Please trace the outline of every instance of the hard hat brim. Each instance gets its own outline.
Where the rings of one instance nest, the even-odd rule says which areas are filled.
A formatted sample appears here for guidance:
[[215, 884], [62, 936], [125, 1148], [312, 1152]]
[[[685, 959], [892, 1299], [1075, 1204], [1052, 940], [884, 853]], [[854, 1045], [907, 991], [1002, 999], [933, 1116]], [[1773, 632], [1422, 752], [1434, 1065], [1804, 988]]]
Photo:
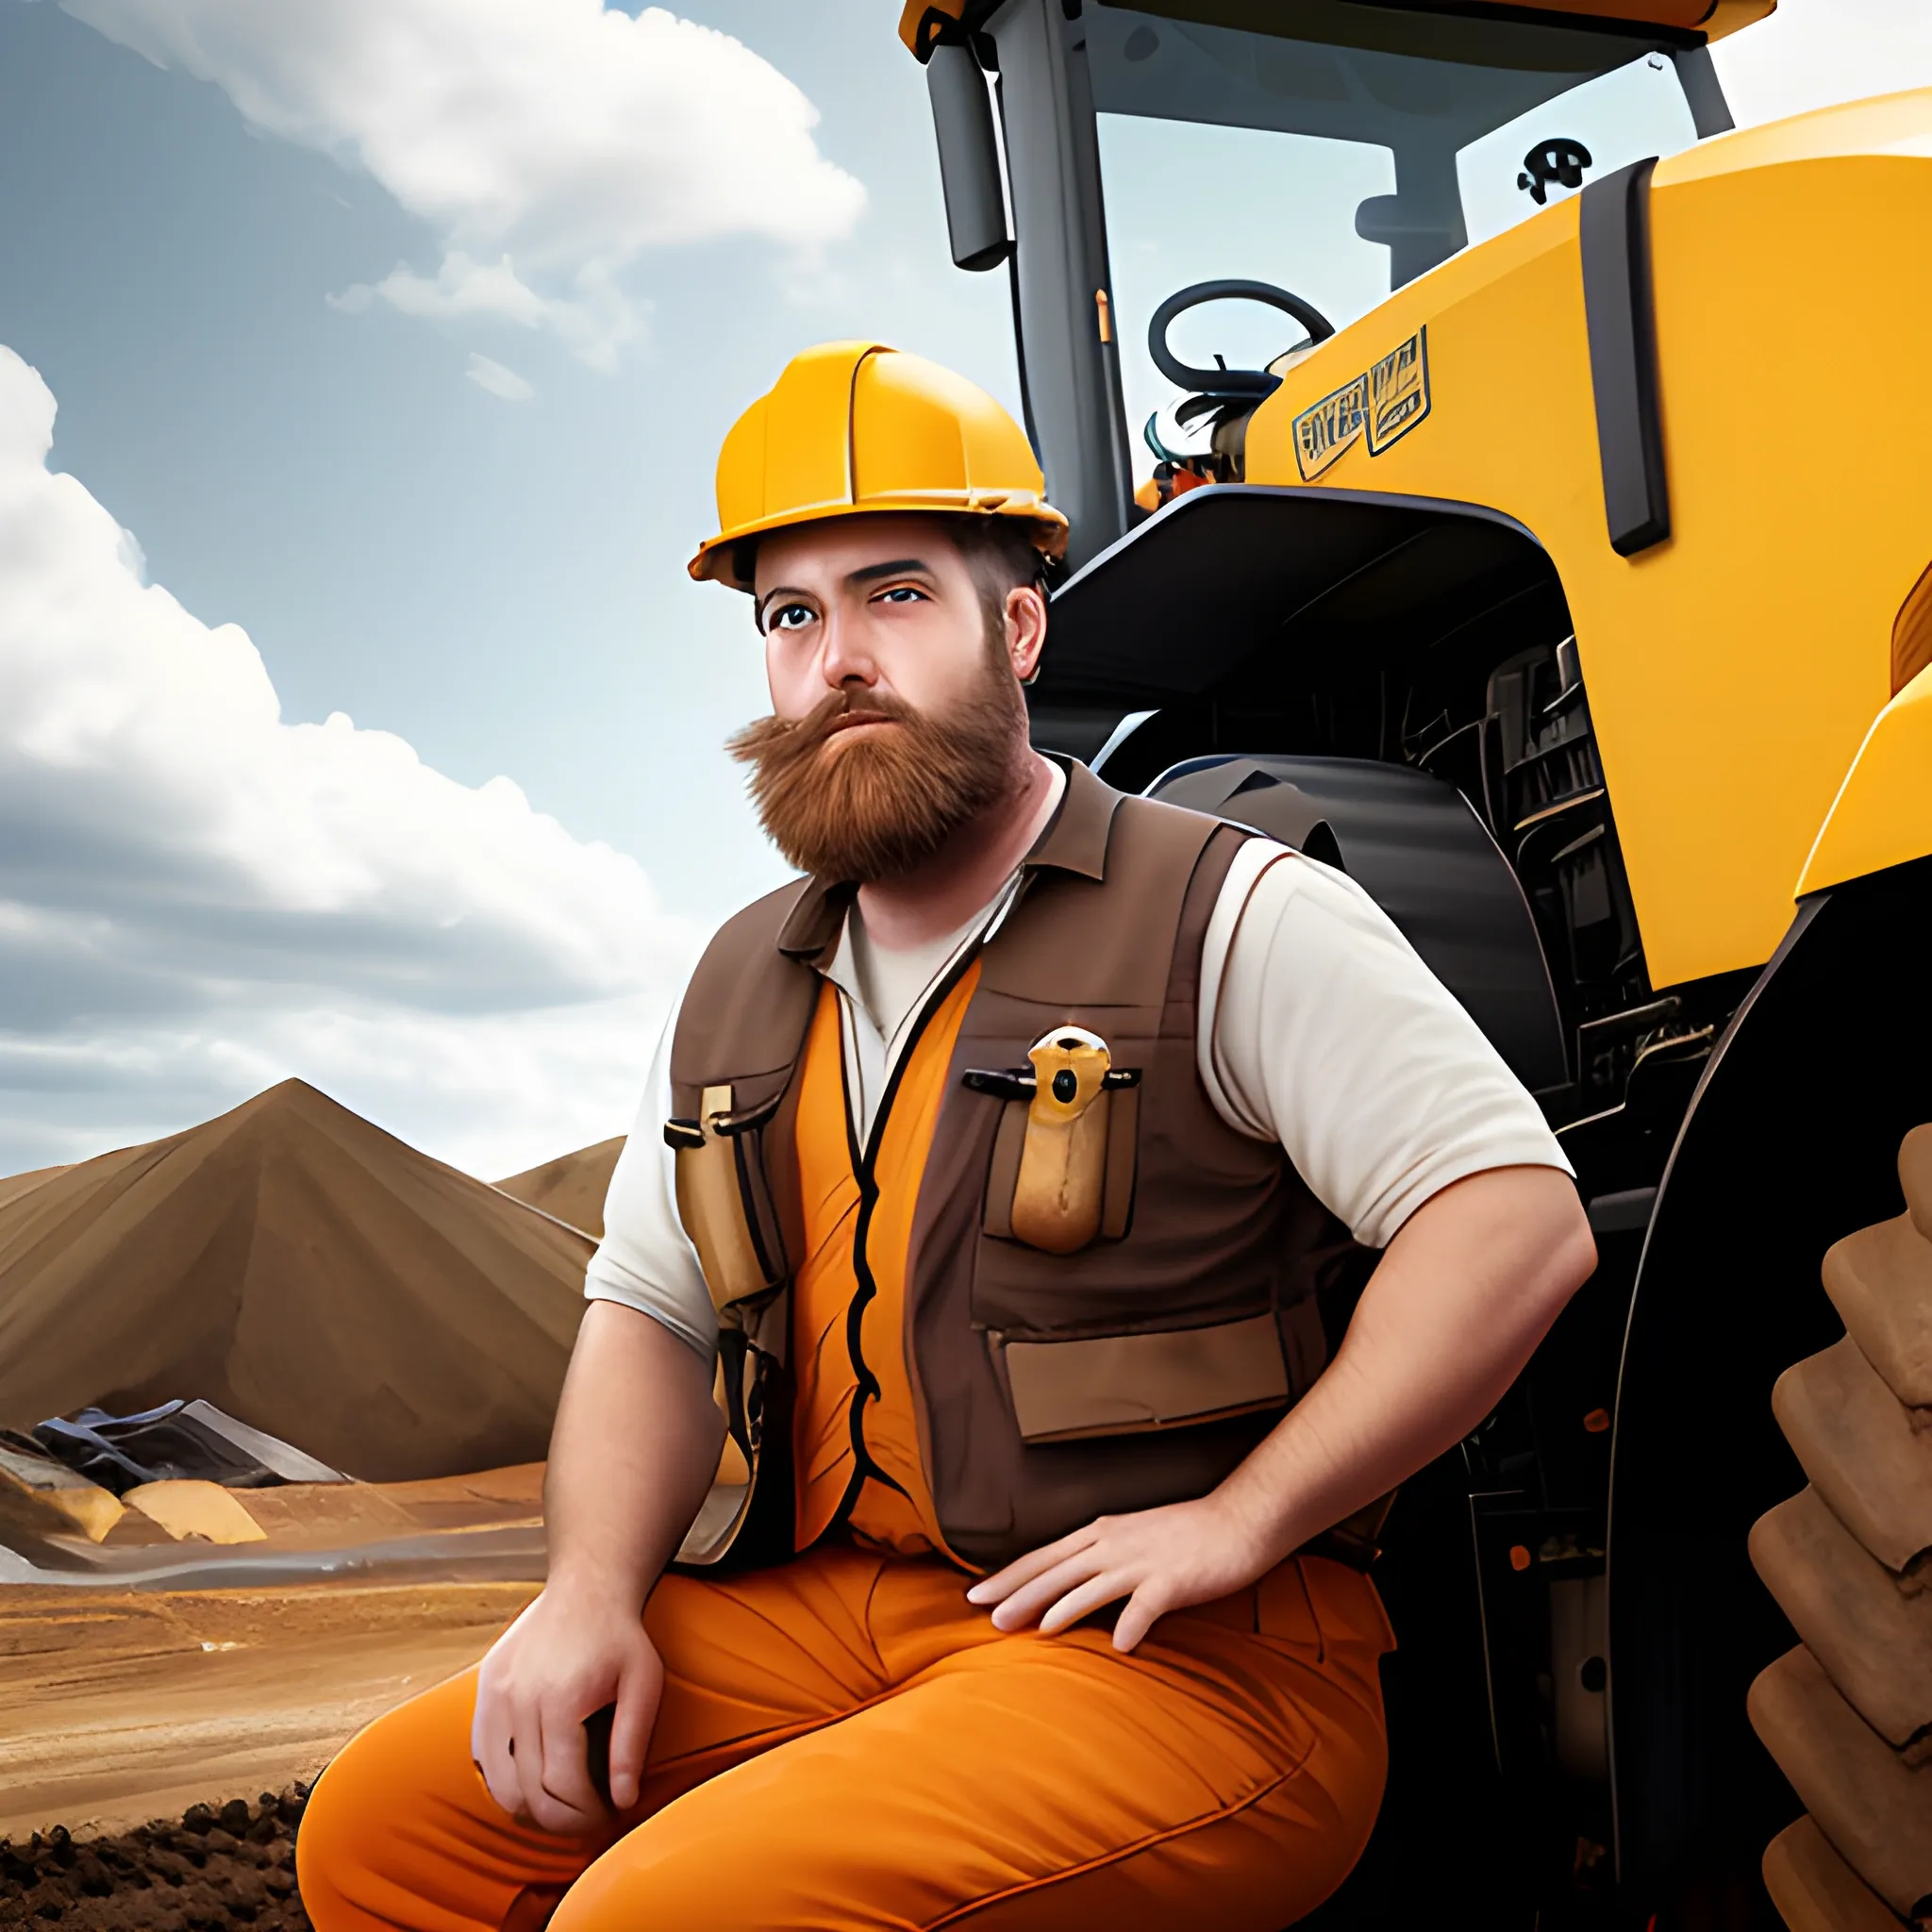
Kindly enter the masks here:
[[1031, 492], [1011, 492], [995, 501], [990, 491], [975, 502], [963, 501], [956, 491], [926, 496], [902, 493], [858, 501], [832, 503], [811, 509], [791, 509], [720, 533], [704, 542], [687, 566], [692, 580], [716, 582], [749, 592], [753, 585], [737, 575], [736, 553], [741, 544], [778, 531], [845, 517], [877, 514], [913, 514], [933, 517], [968, 516], [1002, 516], [1024, 520], [1031, 525], [1034, 544], [1048, 560], [1056, 560], [1065, 554], [1069, 533], [1067, 517]]

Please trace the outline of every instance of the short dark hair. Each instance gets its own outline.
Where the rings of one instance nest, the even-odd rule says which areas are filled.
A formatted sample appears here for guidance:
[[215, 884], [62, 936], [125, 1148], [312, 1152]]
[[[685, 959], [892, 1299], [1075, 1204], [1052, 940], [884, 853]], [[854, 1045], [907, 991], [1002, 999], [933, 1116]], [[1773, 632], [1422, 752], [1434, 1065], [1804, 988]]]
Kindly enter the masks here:
[[1007, 603], [1011, 591], [1033, 588], [1044, 598], [1049, 594], [1051, 564], [1033, 541], [1032, 525], [1016, 517], [984, 513], [950, 516], [948, 525], [979, 596], [990, 651], [1003, 658], [1005, 650]]
[[1036, 545], [1032, 526], [1019, 518], [996, 514], [957, 515], [949, 520], [949, 530], [984, 595], [997, 599], [1003, 608], [1006, 595], [1011, 589], [1032, 587], [1046, 594], [1049, 583], [1049, 561]]

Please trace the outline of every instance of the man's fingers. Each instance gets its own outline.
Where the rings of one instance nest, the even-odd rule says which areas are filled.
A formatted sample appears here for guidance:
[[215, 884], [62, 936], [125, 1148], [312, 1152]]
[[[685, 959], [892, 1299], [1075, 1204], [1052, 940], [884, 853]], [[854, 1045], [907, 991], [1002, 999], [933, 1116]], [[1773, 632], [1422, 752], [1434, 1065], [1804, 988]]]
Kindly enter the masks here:
[[575, 1705], [554, 1697], [538, 1709], [541, 1731], [541, 1789], [558, 1821], [533, 1811], [547, 1830], [580, 1833], [604, 1821], [609, 1815], [589, 1774], [587, 1735], [582, 1716], [573, 1715]]
[[1090, 1525], [1016, 1559], [993, 1575], [981, 1580], [967, 1591], [968, 1601], [979, 1606], [1000, 1604], [1016, 1591], [1096, 1541], [1096, 1526]]
[[552, 1803], [542, 1787], [541, 1739], [538, 1707], [535, 1699], [525, 1694], [514, 1697], [510, 1705], [511, 1750], [516, 1777], [517, 1803], [510, 1807], [516, 1815], [551, 1830]]
[[1042, 1612], [1058, 1599], [1101, 1573], [1106, 1566], [1098, 1549], [1089, 1548], [1073, 1555], [1014, 1592], [996, 1607], [991, 1619], [996, 1628], [1010, 1632], [1034, 1625]]
[[609, 1739], [608, 1787], [613, 1809], [620, 1813], [628, 1811], [638, 1801], [643, 1767], [661, 1693], [663, 1669], [652, 1653], [625, 1674], [620, 1684]]
[[1127, 1593], [1132, 1587], [1129, 1581], [1115, 1573], [1106, 1572], [1073, 1590], [1051, 1606], [1039, 1621], [1041, 1634], [1054, 1634], [1076, 1623], [1083, 1617]]
[[1158, 1618], [1175, 1606], [1167, 1593], [1150, 1579], [1140, 1586], [1131, 1594], [1116, 1621], [1113, 1636], [1114, 1648], [1121, 1654], [1132, 1653]]
[[508, 1709], [503, 1697], [487, 1674], [479, 1674], [471, 1737], [472, 1755], [492, 1800], [504, 1810], [514, 1815], [520, 1801], [516, 1769], [510, 1747], [511, 1731]]
[[[602, 1820], [601, 1807], [588, 1816], [550, 1788], [545, 1762], [542, 1705], [538, 1698], [521, 1700], [516, 1711], [516, 1757], [521, 1815], [543, 1831], [562, 1836], [581, 1837]], [[581, 1724], [575, 1726], [581, 1739]]]

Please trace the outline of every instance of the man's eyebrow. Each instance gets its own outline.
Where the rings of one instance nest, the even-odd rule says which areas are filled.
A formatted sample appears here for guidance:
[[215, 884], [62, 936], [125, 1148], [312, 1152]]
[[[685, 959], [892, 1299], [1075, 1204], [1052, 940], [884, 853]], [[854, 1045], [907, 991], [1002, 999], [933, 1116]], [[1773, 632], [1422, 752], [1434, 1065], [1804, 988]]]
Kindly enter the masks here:
[[787, 586], [774, 586], [757, 599], [757, 608], [760, 610], [766, 609], [774, 598], [785, 597], [797, 599], [808, 597], [811, 593], [802, 589]]
[[886, 577], [916, 573], [931, 577], [935, 575], [930, 565], [918, 558], [908, 558], [868, 566], [848, 574], [845, 581], [848, 586], [857, 586]]

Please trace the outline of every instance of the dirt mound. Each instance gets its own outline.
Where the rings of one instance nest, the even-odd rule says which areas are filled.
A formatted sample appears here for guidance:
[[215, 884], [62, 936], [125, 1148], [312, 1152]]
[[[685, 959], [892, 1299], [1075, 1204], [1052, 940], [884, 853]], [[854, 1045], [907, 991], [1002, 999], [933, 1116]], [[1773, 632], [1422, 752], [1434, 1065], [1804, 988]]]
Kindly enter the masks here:
[[26, 1172], [0, 1178], [0, 1208], [70, 1171], [68, 1166], [62, 1165]]
[[0, 1840], [0, 1926], [67, 1932], [190, 1932], [190, 1928], [252, 1927], [254, 1932], [308, 1932], [310, 1924], [295, 1888], [294, 1842], [308, 1788], [297, 1783], [257, 1798], [192, 1806], [177, 1824], [163, 1819], [119, 1836], [75, 1839], [61, 1825], [16, 1845]]
[[613, 1171], [626, 1137], [619, 1136], [562, 1156], [495, 1184], [499, 1190], [551, 1214], [598, 1239], [602, 1238], [604, 1203]]
[[0, 1203], [0, 1425], [20, 1428], [91, 1402], [120, 1412], [194, 1395], [353, 1475], [376, 1482], [410, 1480], [541, 1459], [582, 1307], [582, 1277], [591, 1242], [506, 1194], [417, 1152], [299, 1081], [290, 1081], [189, 1132], [59, 1170]]

